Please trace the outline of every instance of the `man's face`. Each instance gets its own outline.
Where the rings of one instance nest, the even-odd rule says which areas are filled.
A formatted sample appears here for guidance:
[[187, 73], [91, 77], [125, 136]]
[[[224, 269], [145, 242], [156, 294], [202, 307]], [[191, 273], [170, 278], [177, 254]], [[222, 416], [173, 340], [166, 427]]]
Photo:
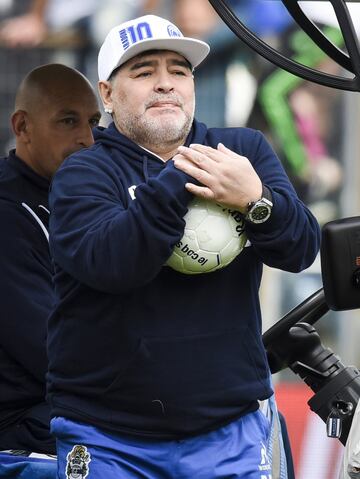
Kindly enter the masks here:
[[174, 52], [168, 51], [157, 51], [143, 54], [135, 57], [119, 68], [112, 83], [111, 99], [114, 116], [114, 120], [119, 130], [134, 141], [142, 145], [169, 145], [185, 139], [190, 130], [194, 115], [195, 101], [193, 76], [190, 66], [182, 56]]
[[92, 132], [92, 128], [98, 125], [101, 116], [95, 95], [90, 88], [86, 88], [82, 87], [68, 87], [54, 92], [49, 97], [45, 97], [41, 105], [36, 112], [28, 115], [28, 133], [30, 141], [27, 146], [27, 154], [35, 171], [41, 175], [50, 178], [67, 156], [80, 149], [92, 145], [94, 141]]

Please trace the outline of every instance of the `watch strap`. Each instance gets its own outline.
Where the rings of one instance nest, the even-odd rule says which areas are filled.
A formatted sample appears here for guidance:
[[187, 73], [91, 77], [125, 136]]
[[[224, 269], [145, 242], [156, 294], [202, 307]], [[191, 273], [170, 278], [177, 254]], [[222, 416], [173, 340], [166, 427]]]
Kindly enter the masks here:
[[259, 201], [260, 201], [264, 198], [265, 199], [271, 203], [271, 206], [273, 206], [272, 194], [270, 190], [267, 186], [263, 184], [262, 187], [262, 193], [261, 198], [258, 199], [258, 200], [251, 202], [248, 203], [247, 208], [247, 212], [249, 212], [254, 205]]
[[272, 194], [270, 190], [267, 186], [263, 184], [262, 191], [262, 198], [264, 198], [271, 202], [272, 207], [273, 205], [273, 201]]

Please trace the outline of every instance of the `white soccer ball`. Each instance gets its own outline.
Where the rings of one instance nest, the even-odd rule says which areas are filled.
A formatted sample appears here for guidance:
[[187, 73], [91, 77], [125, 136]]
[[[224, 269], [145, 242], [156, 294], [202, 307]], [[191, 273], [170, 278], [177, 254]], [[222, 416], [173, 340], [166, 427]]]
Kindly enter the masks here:
[[242, 215], [237, 211], [226, 208], [214, 202], [196, 198], [189, 204], [188, 211], [184, 217], [186, 223], [183, 237], [176, 245], [172, 254], [166, 263], [170, 267], [179, 272], [186, 274], [198, 274], [211, 272], [222, 268], [229, 264], [243, 249], [247, 240], [244, 230], [244, 220]]

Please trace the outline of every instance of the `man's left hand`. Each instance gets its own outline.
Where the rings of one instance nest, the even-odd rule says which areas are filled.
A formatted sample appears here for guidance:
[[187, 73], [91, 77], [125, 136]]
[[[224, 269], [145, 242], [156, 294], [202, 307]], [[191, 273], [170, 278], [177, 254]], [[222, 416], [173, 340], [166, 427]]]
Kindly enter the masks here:
[[225, 206], [238, 210], [245, 214], [249, 202], [258, 200], [262, 194], [262, 182], [247, 157], [236, 154], [219, 142], [217, 149], [208, 146], [197, 144], [190, 145], [190, 147], [180, 146], [177, 153], [173, 158], [175, 166], [200, 182], [201, 186], [190, 183], [186, 183], [186, 189], [196, 196], [218, 202]]

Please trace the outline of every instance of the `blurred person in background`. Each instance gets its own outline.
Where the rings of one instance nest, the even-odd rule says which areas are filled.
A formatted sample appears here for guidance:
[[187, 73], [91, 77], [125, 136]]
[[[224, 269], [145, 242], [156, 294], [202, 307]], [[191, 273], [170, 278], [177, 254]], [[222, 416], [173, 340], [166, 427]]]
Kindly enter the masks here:
[[[321, 224], [336, 218], [339, 213], [339, 196], [342, 185], [341, 140], [341, 122], [333, 122], [333, 117], [339, 117], [341, 93], [336, 90], [308, 82], [281, 69], [269, 64], [259, 79], [259, 86], [257, 100], [247, 125], [266, 131], [273, 146], [280, 158], [300, 197], [309, 205]], [[332, 61], [293, 20], [281, 33], [276, 48], [284, 55], [303, 65], [334, 75], [341, 75], [341, 67]], [[325, 2], [302, 2], [301, 8], [310, 19], [314, 21], [331, 42], [339, 48], [343, 48], [344, 42], [333, 8]], [[358, 11], [354, 17], [359, 25]]]
[[[15, 103], [15, 110], [11, 117], [11, 124], [16, 140], [16, 148], [0, 161], [0, 220], [2, 227], [0, 238], [0, 290], [1, 304], [0, 327], [0, 450], [19, 454], [44, 453], [55, 454], [55, 441], [49, 431], [49, 407], [45, 400], [45, 376], [47, 369], [46, 338], [48, 317], [54, 302], [54, 295], [52, 277], [53, 272], [48, 243], [48, 224], [49, 218], [48, 195], [51, 178], [56, 170], [68, 155], [93, 143], [92, 129], [99, 124], [100, 114], [96, 95], [88, 80], [78, 71], [61, 64], [47, 64], [34, 69], [25, 77], [18, 88]], [[0, 478], [3, 472], [3, 466], [0, 457]]]
[[46, 36], [47, 32], [46, 24], [44, 20], [46, 7], [48, 0], [34, 0], [31, 2], [23, 2], [22, 8], [23, 12], [14, 11], [15, 15], [3, 20], [0, 24], [0, 40], [4, 46], [11, 48], [20, 47], [31, 48], [40, 44]]
[[101, 0], [89, 0], [85, 2], [81, 0], [10, 0], [10, 4], [6, 8], [11, 14], [0, 22], [0, 41], [9, 48], [21, 47], [26, 48], [32, 48], [40, 45], [46, 38], [50, 34], [64, 30], [70, 27], [84, 25], [88, 31], [87, 35], [94, 43], [98, 47], [106, 33], [113, 25], [132, 17], [136, 13], [151, 13], [157, 6], [160, 0]]
[[75, 25], [91, 17], [98, 8], [98, 0], [87, 0], [86, 2], [75, 0], [29, 0], [26, 2], [18, 2], [16, 0], [13, 4], [22, 3], [22, 8], [21, 13], [11, 15], [0, 23], [0, 39], [4, 45], [10, 48], [33, 48], [39, 46], [49, 35], [55, 33]]
[[[28, 0], [24, 2], [14, 0], [7, 14], [0, 23], [0, 45], [18, 55], [25, 51], [30, 55], [46, 51], [49, 57], [63, 56], [65, 60], [61, 59], [61, 63], [66, 63], [70, 66], [76, 68], [88, 77], [88, 57], [92, 54], [93, 44], [93, 34], [92, 27], [95, 17], [97, 24], [101, 25], [103, 20], [102, 12], [106, 11], [113, 0], [105, 0], [101, 2], [94, 0], [83, 1], [79, 0]], [[126, 13], [130, 0], [120, 0], [124, 7], [120, 10]]]

